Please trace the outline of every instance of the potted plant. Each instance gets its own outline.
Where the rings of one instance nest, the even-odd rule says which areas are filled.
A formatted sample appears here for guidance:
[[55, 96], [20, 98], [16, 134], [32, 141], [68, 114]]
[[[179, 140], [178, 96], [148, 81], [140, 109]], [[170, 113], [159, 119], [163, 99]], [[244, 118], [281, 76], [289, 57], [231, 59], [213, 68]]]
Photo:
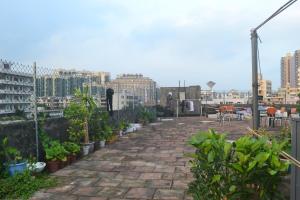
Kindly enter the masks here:
[[7, 160], [8, 170], [10, 175], [12, 176], [17, 173], [21, 173], [25, 170], [27, 166], [27, 162], [22, 159], [20, 151], [19, 152], [16, 148], [8, 146], [8, 139], [7, 137], [2, 140], [3, 155], [4, 154]]
[[67, 156], [69, 152], [68, 152], [58, 141], [54, 140], [50, 142], [50, 144], [45, 146], [44, 148], [46, 155], [47, 164], [49, 172], [51, 172], [51, 173], [56, 171], [60, 168], [65, 166], [67, 163]]
[[89, 149], [93, 147], [94, 143], [90, 143], [89, 134], [89, 120], [91, 117], [92, 112], [96, 105], [94, 101], [93, 97], [89, 96], [88, 88], [86, 87], [85, 87], [82, 92], [81, 92], [80, 88], [75, 91], [75, 98], [73, 102], [71, 102], [69, 106], [65, 109], [64, 114], [66, 118], [70, 121], [70, 126], [68, 130], [70, 136], [70, 140], [76, 142], [81, 142], [83, 139], [82, 147], [83, 151], [83, 155], [87, 155], [89, 153]]
[[71, 142], [64, 142], [63, 145], [66, 151], [70, 153], [67, 156], [68, 163], [70, 164], [76, 161], [77, 155], [80, 151], [80, 146], [78, 144]]
[[122, 135], [126, 134], [126, 131], [129, 126], [129, 125], [125, 120], [121, 120], [118, 127], [119, 132], [119, 136], [124, 136]]

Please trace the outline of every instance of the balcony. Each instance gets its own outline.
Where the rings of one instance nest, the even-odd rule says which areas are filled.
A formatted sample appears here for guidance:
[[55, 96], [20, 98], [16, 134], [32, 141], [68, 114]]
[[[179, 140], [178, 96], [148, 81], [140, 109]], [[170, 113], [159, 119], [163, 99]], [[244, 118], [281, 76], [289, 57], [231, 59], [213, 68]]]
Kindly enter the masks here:
[[15, 90], [4, 89], [0, 89], [0, 94], [16, 94], [23, 95], [21, 94], [26, 95], [32, 95], [33, 93], [33, 91], [28, 90], [30, 91]]
[[26, 82], [14, 81], [2, 79], [0, 79], [0, 84], [13, 85], [25, 86], [29, 86], [33, 87], [33, 82]]
[[33, 74], [30, 73], [16, 72], [9, 69], [1, 69], [0, 73], [5, 74], [13, 75], [27, 77], [33, 77]]

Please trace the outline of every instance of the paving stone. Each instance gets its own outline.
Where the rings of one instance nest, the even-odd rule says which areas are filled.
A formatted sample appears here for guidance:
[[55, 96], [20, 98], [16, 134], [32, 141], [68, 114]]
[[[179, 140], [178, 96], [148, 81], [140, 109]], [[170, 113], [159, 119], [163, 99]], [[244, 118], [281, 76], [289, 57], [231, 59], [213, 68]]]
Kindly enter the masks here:
[[102, 189], [101, 187], [76, 187], [78, 188], [74, 188], [72, 192], [72, 194], [76, 195], [85, 196], [94, 196], [96, 195], [98, 191]]
[[69, 184], [73, 185], [84, 186], [94, 186], [92, 185], [100, 179], [98, 178], [87, 178], [77, 177]]
[[72, 190], [75, 186], [73, 185], [63, 185], [65, 186], [61, 186], [53, 188], [46, 190], [46, 192], [51, 193], [66, 193]]
[[175, 169], [175, 167], [173, 166], [157, 166], [154, 170], [153, 172], [161, 172], [174, 173]]
[[51, 193], [47, 193], [43, 191], [39, 191], [35, 193], [31, 199], [32, 200], [39, 200], [48, 199], [52, 196], [54, 195]]
[[183, 180], [174, 180], [173, 182], [172, 189], [187, 189], [188, 187], [188, 185], [189, 181]]
[[129, 188], [138, 187], [136, 188], [140, 187], [144, 187], [146, 184], [146, 180], [132, 179], [126, 179], [122, 181], [120, 185], [120, 187], [125, 187]]
[[108, 200], [108, 198], [104, 197], [83, 197], [79, 196], [78, 200]]
[[172, 180], [160, 180], [156, 179], [158, 180], [146, 180], [146, 184], [145, 182], [146, 187], [153, 188], [159, 188], [166, 189], [170, 189], [172, 184]]
[[107, 187], [116, 187], [120, 184], [122, 180], [120, 179], [115, 179], [103, 178], [96, 184], [95, 184], [96, 186]]
[[114, 187], [106, 187], [101, 190], [101, 191], [97, 193], [98, 196], [105, 197], [115, 198], [117, 197], [122, 198], [124, 195], [128, 190], [128, 188]]
[[161, 179], [162, 177], [162, 173], [142, 173], [140, 177], [138, 178], [143, 179]]
[[142, 173], [136, 172], [121, 172], [115, 177], [118, 179], [137, 179], [140, 175]]
[[149, 188], [133, 188], [129, 190], [125, 197], [128, 198], [145, 199], [152, 199], [153, 196], [155, 192], [155, 189]]
[[163, 189], [159, 189], [155, 192], [154, 199], [167, 200], [182, 200], [184, 197], [184, 191], [180, 190], [175, 190]]

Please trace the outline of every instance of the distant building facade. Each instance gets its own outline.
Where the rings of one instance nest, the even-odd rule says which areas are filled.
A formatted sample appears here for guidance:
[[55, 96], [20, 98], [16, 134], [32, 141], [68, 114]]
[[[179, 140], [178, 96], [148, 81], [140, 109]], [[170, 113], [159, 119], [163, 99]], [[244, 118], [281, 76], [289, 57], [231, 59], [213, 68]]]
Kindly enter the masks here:
[[1, 61], [0, 59], [0, 114], [9, 114], [14, 113], [17, 109], [26, 112], [31, 112], [31, 103], [30, 99], [32, 95], [34, 90], [33, 85], [33, 78], [32, 74], [20, 72], [17, 72], [12, 69], [12, 64], [7, 62]]
[[90, 72], [86, 71], [64, 70], [55, 70], [54, 74], [49, 75], [41, 76], [37, 78], [37, 97], [62, 97], [73, 96], [76, 88], [82, 90], [85, 85], [91, 88], [92, 95], [100, 94], [104, 94], [104, 84], [110, 81], [110, 73], [106, 72]]
[[269, 80], [264, 80], [262, 75], [261, 73], [258, 77], [258, 83], [259, 81], [258, 90], [258, 95], [263, 97], [263, 99], [267, 99], [265, 98], [272, 95], [272, 82]]
[[156, 104], [157, 99], [157, 95], [156, 82], [151, 79], [147, 77], [145, 77], [141, 74], [121, 74], [123, 75], [118, 75], [117, 78], [106, 84], [106, 88], [111, 88], [113, 89], [115, 93], [121, 94], [125, 92], [126, 93], [130, 96], [131, 95], [132, 95], [134, 99], [139, 99], [141, 105], [142, 104], [148, 106], [152, 106]]
[[291, 85], [291, 69], [293, 69], [292, 65], [293, 61], [293, 57], [291, 53], [288, 53], [287, 55], [281, 58], [281, 88], [283, 88], [287, 87]]

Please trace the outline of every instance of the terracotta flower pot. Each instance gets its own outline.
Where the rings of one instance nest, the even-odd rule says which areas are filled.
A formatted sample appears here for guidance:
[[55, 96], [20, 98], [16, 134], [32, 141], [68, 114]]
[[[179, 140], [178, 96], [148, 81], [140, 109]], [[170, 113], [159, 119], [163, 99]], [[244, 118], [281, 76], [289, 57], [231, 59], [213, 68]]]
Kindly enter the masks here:
[[77, 159], [77, 158], [76, 154], [71, 154], [68, 156], [69, 164], [70, 164], [74, 163]]
[[50, 173], [57, 172], [55, 171], [59, 170], [60, 165], [60, 161], [56, 160], [54, 161], [49, 161], [45, 162], [47, 163], [47, 168]]
[[68, 164], [68, 159], [65, 161], [60, 161], [60, 168], [63, 168], [67, 166]]

